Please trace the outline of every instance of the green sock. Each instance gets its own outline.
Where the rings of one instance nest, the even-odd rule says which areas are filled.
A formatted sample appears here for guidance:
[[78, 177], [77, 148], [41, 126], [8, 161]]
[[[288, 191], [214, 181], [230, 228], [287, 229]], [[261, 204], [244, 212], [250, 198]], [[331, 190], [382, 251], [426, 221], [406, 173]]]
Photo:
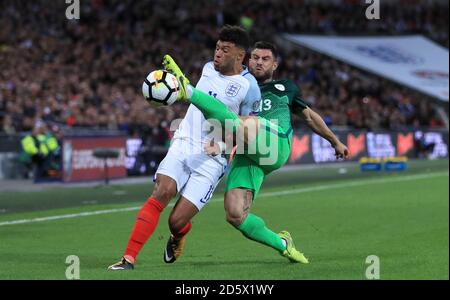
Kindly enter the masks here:
[[271, 247], [281, 252], [286, 251], [286, 247], [283, 243], [281, 238], [275, 233], [266, 227], [264, 220], [257, 216], [253, 214], [249, 214], [243, 222], [237, 229], [242, 232], [243, 235], [250, 239], [263, 244]]
[[[190, 100], [197, 108], [201, 110], [204, 115], [206, 119], [217, 119], [225, 128], [225, 123], [232, 121], [236, 123], [239, 119], [238, 115], [228, 110], [227, 106], [220, 101], [193, 87], [189, 92], [190, 96]], [[233, 126], [234, 130], [237, 126]]]

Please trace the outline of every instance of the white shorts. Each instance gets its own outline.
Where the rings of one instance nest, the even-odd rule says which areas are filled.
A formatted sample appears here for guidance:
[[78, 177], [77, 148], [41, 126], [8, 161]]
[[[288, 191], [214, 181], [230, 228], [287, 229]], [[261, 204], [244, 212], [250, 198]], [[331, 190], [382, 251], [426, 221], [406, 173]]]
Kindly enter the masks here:
[[175, 180], [177, 185], [177, 192], [196, 206], [200, 212], [203, 207], [210, 199], [220, 180], [224, 176], [227, 166], [227, 160], [221, 156], [212, 157], [198, 151], [194, 151], [191, 143], [185, 140], [177, 139], [173, 143], [164, 159], [161, 162], [155, 175], [160, 174], [168, 176]]

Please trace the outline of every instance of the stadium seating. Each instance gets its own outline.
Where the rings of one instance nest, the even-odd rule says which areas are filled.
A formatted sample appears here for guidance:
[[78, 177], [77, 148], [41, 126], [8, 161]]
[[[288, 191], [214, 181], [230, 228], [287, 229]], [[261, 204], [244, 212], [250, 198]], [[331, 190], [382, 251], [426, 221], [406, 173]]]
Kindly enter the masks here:
[[[417, 33], [423, 34], [448, 48], [448, 19], [445, 15], [449, 3], [408, 1], [403, 5], [394, 5], [383, 10], [383, 22], [370, 22], [360, 15], [361, 10], [351, 9], [355, 2], [346, 0], [329, 2], [317, 1], [225, 1], [183, 1], [87, 1], [82, 3], [81, 19], [70, 21], [65, 18], [65, 2], [46, 5], [46, 1], [2, 1], [0, 5], [0, 60], [2, 64], [0, 71], [0, 133], [13, 134], [30, 130], [37, 119], [58, 123], [65, 128], [101, 128], [125, 130], [131, 136], [157, 140], [163, 146], [168, 138], [167, 128], [172, 120], [183, 117], [186, 107], [175, 106], [163, 111], [156, 111], [143, 100], [139, 87], [145, 74], [159, 66], [163, 54], [169, 52], [180, 61], [193, 82], [197, 82], [203, 63], [211, 58], [218, 28], [225, 23], [241, 24], [249, 30], [253, 40], [264, 39], [274, 40], [283, 32], [330, 34], [394, 34]], [[277, 76], [292, 78], [302, 88], [305, 100], [323, 115], [328, 125], [360, 129], [401, 129], [407, 127], [438, 127], [444, 124], [430, 100], [424, 96], [334, 60], [305, 49], [282, 50], [282, 63]]]

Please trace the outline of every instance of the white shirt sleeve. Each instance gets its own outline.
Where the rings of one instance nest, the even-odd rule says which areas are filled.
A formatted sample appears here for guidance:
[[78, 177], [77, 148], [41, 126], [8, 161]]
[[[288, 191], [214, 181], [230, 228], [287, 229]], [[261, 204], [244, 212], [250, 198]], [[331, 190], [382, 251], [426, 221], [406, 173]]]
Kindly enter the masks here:
[[261, 94], [260, 89], [256, 80], [250, 73], [245, 73], [247, 74], [242, 75], [249, 81], [250, 85], [244, 100], [241, 104], [240, 107], [240, 114], [238, 114], [244, 116], [253, 115], [258, 115], [261, 98]]

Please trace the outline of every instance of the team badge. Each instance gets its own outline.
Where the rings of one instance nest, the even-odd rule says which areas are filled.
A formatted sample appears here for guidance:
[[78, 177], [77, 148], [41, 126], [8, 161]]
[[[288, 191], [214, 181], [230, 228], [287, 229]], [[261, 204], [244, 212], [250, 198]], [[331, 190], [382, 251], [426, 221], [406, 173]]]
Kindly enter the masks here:
[[260, 110], [261, 100], [257, 100], [259, 101], [255, 101], [253, 104], [252, 108], [253, 112], [259, 112]]
[[284, 85], [280, 84], [275, 84], [274, 87], [280, 91], [285, 91], [286, 90]]
[[240, 85], [234, 82], [230, 82], [227, 87], [225, 92], [227, 96], [232, 97], [238, 96], [237, 95], [241, 87]]

